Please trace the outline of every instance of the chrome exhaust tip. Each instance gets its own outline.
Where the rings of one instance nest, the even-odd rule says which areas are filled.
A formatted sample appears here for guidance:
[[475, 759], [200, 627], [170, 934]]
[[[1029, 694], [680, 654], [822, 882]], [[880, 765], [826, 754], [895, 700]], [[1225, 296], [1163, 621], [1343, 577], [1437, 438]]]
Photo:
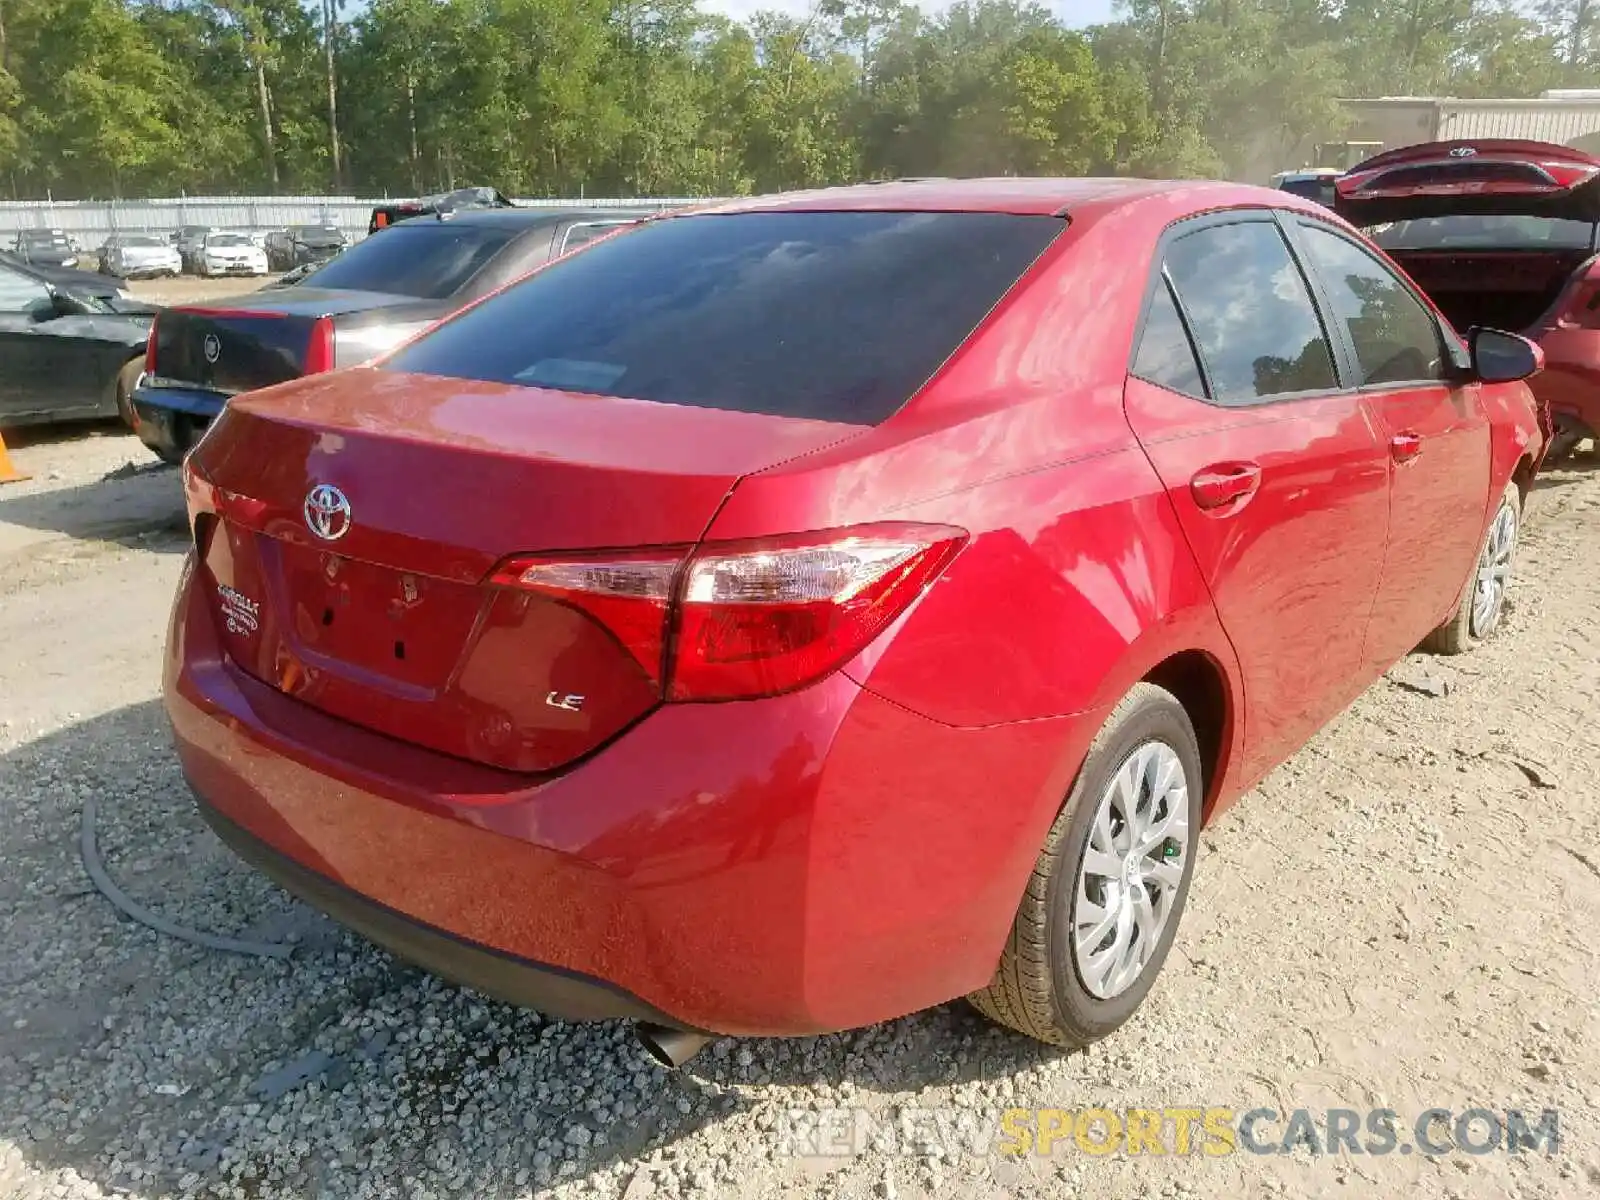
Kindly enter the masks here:
[[635, 1028], [636, 1037], [647, 1053], [660, 1064], [669, 1069], [675, 1069], [684, 1065], [713, 1039], [708, 1035], [646, 1023], [639, 1023]]

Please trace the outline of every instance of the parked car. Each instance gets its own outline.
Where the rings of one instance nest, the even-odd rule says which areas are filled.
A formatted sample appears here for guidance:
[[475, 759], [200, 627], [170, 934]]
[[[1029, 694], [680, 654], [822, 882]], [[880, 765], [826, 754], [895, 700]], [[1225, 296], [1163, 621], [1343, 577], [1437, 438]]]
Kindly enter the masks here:
[[60, 229], [32, 229], [18, 232], [13, 241], [13, 252], [26, 263], [39, 266], [72, 268], [77, 266], [78, 254], [67, 234]]
[[197, 273], [204, 277], [225, 276], [259, 276], [267, 274], [269, 269], [266, 251], [255, 244], [247, 234], [223, 231], [214, 231], [207, 234], [200, 246], [197, 261]]
[[154, 310], [133, 298], [122, 285], [126, 281], [75, 268], [52, 267], [29, 263], [9, 252], [0, 251], [0, 263], [24, 275], [49, 284], [52, 288], [89, 303], [115, 311], [135, 312], [147, 315]]
[[200, 258], [204, 243], [208, 236], [216, 231], [212, 226], [198, 225], [187, 225], [180, 228], [174, 235], [174, 243], [178, 248], [185, 272], [196, 274], [200, 274]]
[[396, 202], [375, 207], [369, 219], [368, 235], [417, 216], [445, 214], [476, 209], [515, 207], [513, 203], [495, 188], [483, 186], [462, 188], [413, 200]]
[[1424, 638], [1453, 653], [1489, 637], [1502, 615], [1523, 497], [1543, 447], [1529, 388], [1539, 350], [1515, 334], [1479, 329], [1466, 346], [1402, 275], [1336, 215], [1289, 193], [1226, 183], [1008, 179], [893, 183], [765, 197], [654, 221], [569, 256], [448, 318], [368, 368], [302, 379], [234, 399], [184, 464], [196, 545], [172, 613], [164, 701], [204, 816], [245, 859], [352, 928], [458, 983], [568, 1019], [635, 1018], [661, 1060], [678, 1063], [710, 1035], [808, 1035], [887, 1020], [967, 993], [995, 1020], [1059, 1046], [1102, 1038], [1138, 1009], [1168, 953], [1187, 898], [1200, 829]]
[[100, 247], [99, 272], [126, 279], [147, 278], [166, 276], [176, 277], [182, 274], [182, 259], [176, 247], [166, 238], [152, 234], [114, 234]]
[[148, 308], [118, 309], [115, 298], [98, 298], [54, 284], [43, 272], [4, 255], [0, 260], [0, 427], [39, 423], [132, 415], [129, 403], [135, 382], [141, 370], [152, 314]]
[[334, 257], [347, 246], [347, 239], [338, 227], [330, 225], [298, 225], [268, 234], [266, 245], [270, 268], [276, 271], [287, 271], [297, 267], [319, 265]]
[[1546, 369], [1532, 381], [1533, 391], [1548, 404], [1556, 430], [1548, 461], [1558, 461], [1583, 440], [1600, 432], [1600, 225], [1600, 157], [1554, 144], [1503, 139], [1423, 144], [1385, 153], [1360, 164], [1339, 182], [1336, 208], [1370, 235], [1421, 286], [1459, 330], [1485, 324], [1521, 332], [1541, 345]]
[[1305, 168], [1300, 170], [1281, 172], [1274, 176], [1272, 186], [1315, 201], [1330, 208], [1334, 202], [1334, 182], [1343, 172], [1334, 168]]
[[210, 303], [169, 307], [160, 317], [150, 375], [136, 395], [141, 437], [159, 457], [178, 462], [230, 395], [368, 359], [392, 347], [444, 315], [591, 238], [637, 220], [650, 210], [484, 210], [420, 218], [397, 227], [382, 239], [367, 238], [319, 268], [311, 268], [294, 286], [268, 289], [229, 301], [222, 310]]

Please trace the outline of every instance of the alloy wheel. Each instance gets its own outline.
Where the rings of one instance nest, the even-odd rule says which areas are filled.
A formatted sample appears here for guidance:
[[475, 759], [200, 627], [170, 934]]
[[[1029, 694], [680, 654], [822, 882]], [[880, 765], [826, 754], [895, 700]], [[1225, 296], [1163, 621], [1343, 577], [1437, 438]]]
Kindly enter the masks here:
[[1179, 896], [1189, 853], [1189, 785], [1178, 753], [1163, 741], [1151, 740], [1136, 747], [1109, 781], [1098, 803], [1074, 888], [1072, 945], [1077, 971], [1087, 992], [1100, 999], [1113, 999], [1134, 984], [1156, 951]]
[[1480, 640], [1489, 636], [1497, 626], [1503, 614], [1518, 530], [1518, 520], [1515, 506], [1505, 502], [1499, 509], [1486, 537], [1478, 565], [1472, 604], [1470, 632], [1474, 638]]

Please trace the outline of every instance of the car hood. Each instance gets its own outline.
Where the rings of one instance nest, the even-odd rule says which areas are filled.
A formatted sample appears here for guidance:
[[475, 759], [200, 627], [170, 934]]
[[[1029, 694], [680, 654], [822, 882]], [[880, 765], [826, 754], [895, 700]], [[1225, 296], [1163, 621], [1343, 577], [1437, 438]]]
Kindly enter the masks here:
[[93, 272], [63, 267], [47, 266], [35, 263], [29, 264], [25, 268], [59, 290], [74, 296], [82, 296], [107, 301], [115, 299], [122, 285], [119, 280]]
[[1600, 158], [1568, 147], [1542, 142], [1501, 139], [1423, 143], [1380, 154], [1357, 165], [1335, 182], [1334, 210], [1361, 227], [1396, 221], [1455, 215], [1534, 216], [1600, 222]]

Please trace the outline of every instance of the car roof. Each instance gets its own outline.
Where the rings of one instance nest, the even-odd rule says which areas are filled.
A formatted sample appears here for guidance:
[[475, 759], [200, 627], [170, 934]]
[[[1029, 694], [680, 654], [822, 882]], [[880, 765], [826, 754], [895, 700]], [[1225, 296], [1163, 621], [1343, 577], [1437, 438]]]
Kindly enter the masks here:
[[898, 180], [759, 196], [686, 211], [683, 215], [768, 211], [910, 211], [985, 212], [1021, 215], [1090, 216], [1155, 198], [1188, 203], [1196, 211], [1251, 205], [1321, 212], [1319, 206], [1288, 193], [1251, 185], [1214, 181], [1079, 177], [1064, 178], [1004, 177], [1000, 178]]
[[598, 219], [638, 219], [668, 210], [648, 207], [642, 208], [490, 208], [460, 208], [443, 216], [431, 213], [408, 218], [394, 223], [391, 228], [439, 223], [474, 226], [508, 226], [532, 228], [565, 220], [591, 221]]

